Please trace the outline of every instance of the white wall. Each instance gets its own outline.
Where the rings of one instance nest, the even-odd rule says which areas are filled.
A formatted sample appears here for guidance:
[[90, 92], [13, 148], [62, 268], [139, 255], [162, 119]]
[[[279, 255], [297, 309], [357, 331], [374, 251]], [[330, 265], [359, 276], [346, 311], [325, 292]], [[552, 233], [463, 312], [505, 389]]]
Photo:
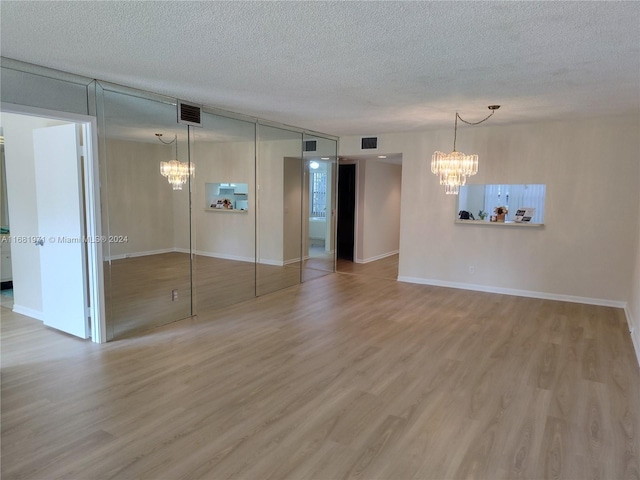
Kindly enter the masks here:
[[361, 164], [366, 162], [366, 167], [361, 170], [363, 174], [358, 187], [362, 192], [362, 206], [359, 216], [360, 228], [358, 232], [361, 248], [357, 251], [356, 262], [364, 263], [378, 259], [397, 253], [399, 249], [401, 198], [401, 184], [402, 166], [373, 160], [360, 160]]
[[[184, 192], [174, 192], [166, 179], [160, 175], [159, 165], [161, 160], [168, 160], [168, 147], [164, 145], [120, 140], [107, 140], [107, 175], [109, 236], [126, 236], [129, 241], [121, 243], [111, 243], [105, 254], [113, 259], [122, 258], [126, 255], [141, 255], [174, 250], [174, 197]], [[187, 211], [187, 202], [183, 208]]]
[[[303, 194], [302, 183], [302, 161], [300, 157], [284, 157], [283, 174], [283, 202], [284, 207], [282, 231], [283, 245], [283, 259], [285, 264], [299, 261], [301, 254], [301, 234], [303, 213], [301, 199]], [[263, 240], [272, 235], [270, 227], [269, 229], [260, 233]]]
[[[39, 235], [33, 141], [33, 129], [66, 124], [63, 122], [28, 116], [2, 113], [1, 118], [5, 139], [5, 155], [7, 182], [7, 189], [11, 237], [27, 237]], [[14, 294], [14, 311], [42, 320], [42, 297], [40, 255], [38, 247], [31, 242], [26, 243], [12, 243], [11, 247]]]
[[[111, 244], [111, 259], [172, 251], [188, 252], [190, 237], [189, 208], [189, 186], [184, 184], [183, 190], [173, 190], [167, 179], [161, 176], [159, 169], [160, 162], [173, 158], [173, 147], [160, 144], [119, 140], [107, 140], [109, 204], [110, 235], [127, 235], [129, 242], [120, 244]], [[249, 261], [254, 259], [255, 200], [254, 189], [254, 142], [205, 142], [197, 141], [192, 143], [192, 156], [195, 166], [195, 173], [192, 178], [193, 202], [192, 207], [194, 242], [194, 250], [200, 254]], [[228, 214], [206, 211], [205, 183], [222, 182], [227, 181], [249, 183], [250, 212], [244, 214]], [[178, 158], [181, 162], [188, 160], [187, 144], [179, 139]]]
[[[173, 205], [173, 248], [178, 251], [189, 252], [190, 244], [189, 200], [189, 185], [188, 183], [183, 186], [183, 190], [173, 190], [166, 178], [160, 177], [162, 182], [171, 190], [171, 194]], [[178, 137], [178, 160], [182, 162], [187, 162], [189, 153], [185, 133], [184, 138]], [[191, 183], [196, 181], [195, 175], [191, 179]], [[192, 189], [198, 185], [192, 183]], [[162, 160], [169, 160], [166, 156]], [[159, 165], [157, 174], [159, 175]]]
[[[111, 244], [110, 258], [114, 259], [170, 251], [189, 251], [188, 185], [175, 192], [159, 171], [160, 161], [169, 159], [168, 148], [174, 148], [158, 144], [111, 139], [107, 141], [107, 175], [110, 235], [127, 235], [128, 243]], [[255, 147], [253, 142], [207, 142], [197, 141], [192, 143], [192, 156], [195, 166], [195, 173], [192, 179], [193, 199], [192, 209], [194, 250], [199, 254], [246, 261], [255, 261], [255, 225], [256, 205], [254, 165]], [[300, 152], [300, 140], [274, 140], [259, 142], [260, 215], [259, 220], [259, 261], [280, 265], [287, 260], [296, 259], [300, 257], [300, 156], [295, 162], [297, 169], [293, 174], [297, 191], [284, 190], [285, 184], [284, 160], [287, 154]], [[206, 211], [205, 183], [236, 182], [248, 184], [249, 212], [234, 214]], [[186, 143], [182, 142], [179, 146], [178, 159], [187, 161]]]
[[[522, 125], [492, 125], [461, 128], [458, 133], [458, 149], [463, 152], [480, 154], [480, 170], [471, 183], [543, 183], [547, 185], [546, 218], [544, 228], [512, 228], [501, 226], [480, 226], [455, 224], [457, 202], [455, 196], [447, 196], [430, 170], [431, 154], [436, 150], [449, 150], [452, 141], [453, 129], [412, 133], [379, 135], [379, 151], [403, 153], [401, 232], [399, 277], [403, 280], [525, 295], [531, 295], [621, 306], [629, 300], [634, 264], [628, 260], [637, 255], [637, 235], [639, 216], [639, 117], [635, 115], [566, 122], [550, 122]], [[359, 137], [343, 137], [340, 141], [340, 155], [361, 154]], [[474, 266], [475, 274], [469, 273], [469, 266]]]
[[337, 179], [338, 167], [336, 154], [336, 159], [326, 165], [328, 171], [327, 194], [327, 220], [325, 223], [326, 230], [325, 237], [325, 251], [328, 252], [335, 253], [336, 243], [337, 239], [336, 235], [337, 231], [337, 219], [336, 215], [337, 209]]
[[[636, 247], [634, 267], [629, 297], [629, 301], [626, 313], [629, 322], [635, 349], [639, 365], [640, 363], [640, 222], [638, 222], [636, 241]], [[638, 176], [638, 185], [640, 185], [640, 173]], [[640, 203], [638, 208], [640, 209]]]
[[[255, 257], [255, 166], [255, 142], [197, 142], [193, 144], [193, 156], [195, 160], [194, 193], [192, 211], [195, 239], [194, 250], [199, 254], [253, 262]], [[205, 183], [226, 183], [247, 183], [249, 208], [247, 213], [234, 213], [206, 210], [208, 203], [205, 188]], [[185, 218], [185, 230], [188, 234], [188, 218]]]
[[[299, 259], [300, 227], [301, 208], [300, 203], [300, 193], [292, 190], [299, 182], [291, 183], [287, 188], [288, 194], [285, 198], [285, 181], [284, 162], [285, 156], [300, 159], [301, 149], [301, 137], [296, 139], [271, 139], [265, 138], [268, 127], [260, 129], [260, 139], [257, 146], [258, 158], [258, 168], [257, 173], [259, 189], [258, 196], [258, 262], [263, 263], [269, 263], [281, 265], [285, 262], [294, 258]], [[292, 253], [295, 248], [297, 253]], [[297, 201], [292, 200], [297, 197]]]
[[283, 159], [287, 154], [286, 142], [261, 140], [257, 145], [258, 159], [257, 179], [259, 188], [258, 197], [258, 246], [257, 250], [259, 262], [273, 262], [283, 264], [283, 218], [287, 211], [283, 207]]

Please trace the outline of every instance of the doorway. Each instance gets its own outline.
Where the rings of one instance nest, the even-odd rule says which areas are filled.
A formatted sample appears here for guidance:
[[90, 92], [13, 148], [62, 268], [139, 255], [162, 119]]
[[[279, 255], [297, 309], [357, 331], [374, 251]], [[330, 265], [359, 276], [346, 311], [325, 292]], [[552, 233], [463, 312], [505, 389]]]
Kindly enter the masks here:
[[340, 159], [338, 189], [337, 272], [342, 273], [367, 275], [397, 280], [399, 257], [402, 168], [402, 154], [358, 155]]
[[13, 311], [42, 321], [44, 325], [83, 338], [91, 338], [95, 342], [102, 342], [104, 314], [102, 298], [102, 273], [97, 259], [101, 257], [102, 239], [99, 228], [99, 212], [95, 199], [97, 180], [97, 163], [95, 129], [95, 119], [91, 117], [7, 104], [2, 104], [0, 123], [3, 129], [5, 170], [6, 174], [2, 176], [6, 213], [3, 217], [2, 233], [3, 257], [8, 253], [9, 267], [3, 261], [3, 279], [8, 274], [13, 287]]
[[353, 262], [354, 258], [355, 238], [356, 193], [356, 164], [339, 164], [338, 191], [338, 207], [337, 230], [337, 258]]

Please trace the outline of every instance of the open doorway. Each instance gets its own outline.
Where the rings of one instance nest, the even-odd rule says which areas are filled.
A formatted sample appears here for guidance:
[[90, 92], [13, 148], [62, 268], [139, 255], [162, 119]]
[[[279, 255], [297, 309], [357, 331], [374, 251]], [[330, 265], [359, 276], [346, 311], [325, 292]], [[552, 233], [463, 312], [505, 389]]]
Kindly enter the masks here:
[[345, 261], [354, 262], [355, 240], [356, 202], [356, 163], [342, 163], [339, 165], [338, 188], [338, 207], [337, 230], [337, 258]]
[[347, 158], [340, 158], [339, 168], [338, 191], [337, 273], [362, 274], [384, 278], [397, 279], [399, 251], [402, 168], [402, 154], [377, 154], [371, 155], [351, 156]]
[[[0, 119], [3, 135], [4, 168], [2, 178], [3, 213], [2, 222], [3, 286], [12, 286], [12, 302], [10, 306], [13, 312], [40, 320], [45, 325], [82, 338], [91, 338], [96, 342], [102, 341], [104, 303], [102, 299], [102, 273], [101, 269], [102, 243], [107, 240], [100, 236], [98, 207], [95, 196], [97, 181], [97, 156], [94, 151], [95, 141], [95, 118], [13, 105], [3, 104]], [[7, 308], [9, 303], [2, 302], [3, 308]]]

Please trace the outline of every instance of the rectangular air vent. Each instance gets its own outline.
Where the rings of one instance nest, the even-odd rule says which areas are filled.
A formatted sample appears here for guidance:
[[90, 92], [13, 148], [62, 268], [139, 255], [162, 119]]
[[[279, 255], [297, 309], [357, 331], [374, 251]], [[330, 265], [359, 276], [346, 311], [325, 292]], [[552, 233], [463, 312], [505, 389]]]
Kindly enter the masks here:
[[317, 141], [315, 140], [311, 140], [313, 141], [304, 141], [304, 151], [307, 152], [313, 152], [317, 151]]
[[179, 101], [178, 104], [178, 123], [188, 125], [201, 127], [201, 108], [200, 106]]
[[362, 150], [367, 149], [377, 149], [377, 137], [362, 137], [361, 142], [361, 148]]

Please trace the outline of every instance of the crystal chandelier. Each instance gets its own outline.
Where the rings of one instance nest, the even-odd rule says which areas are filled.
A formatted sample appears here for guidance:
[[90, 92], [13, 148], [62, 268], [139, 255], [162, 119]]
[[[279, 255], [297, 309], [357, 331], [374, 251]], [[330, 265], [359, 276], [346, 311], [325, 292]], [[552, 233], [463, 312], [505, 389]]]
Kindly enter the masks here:
[[487, 107], [492, 111], [487, 117], [477, 122], [468, 122], [461, 118], [456, 111], [454, 135], [453, 151], [449, 154], [439, 151], [434, 152], [431, 163], [431, 172], [439, 176], [440, 184], [445, 186], [445, 193], [448, 195], [458, 195], [460, 186], [466, 185], [467, 177], [474, 175], [478, 172], [478, 155], [467, 155], [461, 152], [456, 151], [457, 128], [458, 120], [470, 125], [476, 125], [485, 121], [493, 115], [500, 105], [492, 105]]
[[160, 164], [160, 172], [162, 176], [166, 177], [174, 190], [182, 190], [183, 185], [185, 185], [190, 175], [193, 175], [194, 171], [194, 165], [186, 162], [180, 162], [177, 160], [178, 154], [177, 135], [175, 135], [173, 140], [169, 142], [162, 141], [162, 134], [155, 133], [156, 136], [163, 144], [168, 145], [175, 143], [175, 151], [176, 159], [166, 162], [162, 161]]

